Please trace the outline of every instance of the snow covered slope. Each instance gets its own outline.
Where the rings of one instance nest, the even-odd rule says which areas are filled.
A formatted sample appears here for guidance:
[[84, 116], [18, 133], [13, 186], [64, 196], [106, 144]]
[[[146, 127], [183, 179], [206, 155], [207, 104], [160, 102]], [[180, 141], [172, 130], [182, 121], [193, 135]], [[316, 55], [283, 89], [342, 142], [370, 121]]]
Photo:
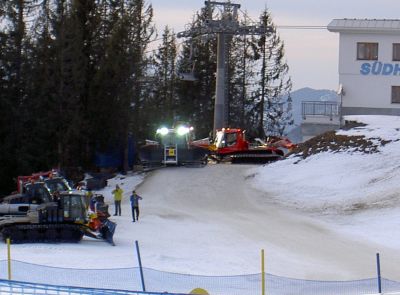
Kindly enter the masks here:
[[361, 242], [374, 244], [376, 252], [388, 251], [386, 258], [389, 261], [400, 257], [390, 249], [398, 249], [400, 245], [400, 179], [400, 117], [392, 116], [347, 116], [346, 120], [355, 121], [366, 124], [346, 131], [341, 129], [337, 134], [351, 137], [362, 136], [371, 142], [371, 146], [377, 147], [378, 153], [365, 153], [356, 148], [344, 149], [340, 151], [329, 151], [317, 153], [305, 159], [295, 157], [250, 171], [249, 175], [253, 176], [252, 186], [265, 193], [264, 201], [291, 208], [325, 222], [329, 228], [341, 234], [346, 234]]
[[[79, 244], [36, 244], [12, 245], [12, 259], [60, 267], [81, 268], [115, 268], [137, 266], [134, 240], [140, 241], [143, 266], [160, 270], [183, 273], [210, 275], [228, 275], [260, 272], [260, 249], [266, 249], [266, 272], [278, 275], [302, 279], [347, 280], [375, 277], [375, 253], [380, 251], [382, 262], [382, 276], [399, 280], [400, 255], [398, 251], [400, 231], [399, 194], [400, 122], [398, 117], [352, 117], [368, 125], [339, 133], [351, 135], [365, 135], [379, 146], [379, 153], [364, 154], [357, 150], [321, 152], [304, 159], [295, 157], [264, 166], [234, 165], [212, 165], [202, 168], [170, 167], [151, 172], [145, 178], [136, 175], [115, 177], [103, 192], [113, 214], [111, 191], [118, 182], [124, 190], [122, 216], [111, 217], [118, 225], [114, 239], [117, 246], [113, 247], [106, 243], [86, 238]], [[141, 202], [141, 217], [138, 223], [132, 223], [128, 197], [134, 187], [143, 198]], [[6, 253], [6, 246], [0, 243], [0, 253]], [[378, 136], [388, 141], [378, 141]]]

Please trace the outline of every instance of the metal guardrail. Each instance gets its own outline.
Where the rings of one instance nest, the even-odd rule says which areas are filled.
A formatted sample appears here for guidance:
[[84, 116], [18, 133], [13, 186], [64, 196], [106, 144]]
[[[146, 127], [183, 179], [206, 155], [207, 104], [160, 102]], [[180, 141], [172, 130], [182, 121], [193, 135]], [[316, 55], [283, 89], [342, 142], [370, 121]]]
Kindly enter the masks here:
[[329, 117], [331, 121], [334, 117], [338, 117], [340, 113], [339, 110], [339, 103], [334, 101], [303, 101], [302, 104], [302, 116], [304, 120], [305, 120], [307, 116], [322, 116]]

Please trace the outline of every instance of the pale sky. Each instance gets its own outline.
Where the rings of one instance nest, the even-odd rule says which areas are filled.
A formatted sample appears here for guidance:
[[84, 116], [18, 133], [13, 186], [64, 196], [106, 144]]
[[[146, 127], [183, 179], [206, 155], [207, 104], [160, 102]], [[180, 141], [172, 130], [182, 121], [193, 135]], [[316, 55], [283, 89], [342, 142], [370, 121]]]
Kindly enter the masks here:
[[[241, 4], [241, 11], [249, 13], [247, 14], [255, 21], [266, 6], [272, 14], [274, 22], [277, 26], [327, 26], [332, 19], [341, 18], [400, 19], [400, 0], [337, 0], [331, 1], [321, 0], [231, 0], [232, 3]], [[338, 85], [338, 33], [332, 33], [325, 29], [313, 30], [285, 29], [278, 29], [279, 34], [285, 43], [287, 60], [294, 85], [293, 90], [305, 87], [309, 87], [317, 89], [329, 89], [336, 90]], [[184, 30], [185, 24], [189, 23], [194, 13], [204, 6], [204, 0], [148, 0], [154, 7], [154, 20], [160, 32], [167, 25], [172, 28], [176, 33]]]

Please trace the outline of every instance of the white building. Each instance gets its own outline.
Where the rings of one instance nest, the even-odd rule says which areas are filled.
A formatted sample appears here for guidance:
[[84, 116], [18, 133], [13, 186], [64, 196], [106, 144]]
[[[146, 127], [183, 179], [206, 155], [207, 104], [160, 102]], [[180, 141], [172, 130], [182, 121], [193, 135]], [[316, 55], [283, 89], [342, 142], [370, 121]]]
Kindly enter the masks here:
[[400, 20], [343, 19], [335, 19], [328, 26], [328, 31], [340, 33], [339, 54], [339, 80], [342, 90], [342, 115], [357, 114], [371, 114], [400, 115]]

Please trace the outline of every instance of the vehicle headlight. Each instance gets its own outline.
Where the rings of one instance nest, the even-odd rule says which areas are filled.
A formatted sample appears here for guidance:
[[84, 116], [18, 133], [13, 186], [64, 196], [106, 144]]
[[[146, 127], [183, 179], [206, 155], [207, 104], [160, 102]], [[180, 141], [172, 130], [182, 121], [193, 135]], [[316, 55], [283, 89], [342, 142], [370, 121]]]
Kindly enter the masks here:
[[168, 128], [164, 127], [157, 129], [157, 134], [159, 134], [163, 136], [167, 135], [169, 132]]
[[188, 127], [182, 126], [180, 126], [179, 128], [178, 126], [177, 133], [180, 136], [182, 136], [186, 134], [190, 132], [188, 131], [190, 131]]

